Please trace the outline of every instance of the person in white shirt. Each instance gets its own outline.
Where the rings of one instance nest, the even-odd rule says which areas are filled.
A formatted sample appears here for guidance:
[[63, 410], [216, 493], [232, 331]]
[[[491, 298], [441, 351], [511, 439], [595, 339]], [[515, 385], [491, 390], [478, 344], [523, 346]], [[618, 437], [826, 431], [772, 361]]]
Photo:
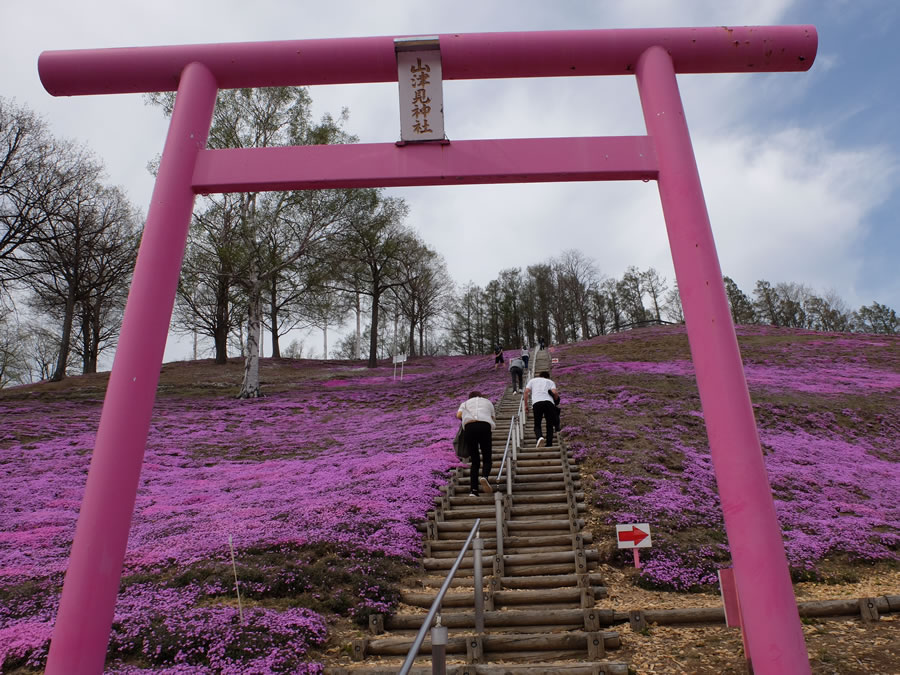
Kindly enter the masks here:
[[[549, 372], [543, 370], [538, 376], [529, 380], [525, 387], [524, 400], [526, 407], [529, 402], [529, 395], [532, 399], [532, 405], [535, 435], [538, 439], [535, 447], [541, 447], [546, 444], [550, 447], [553, 443], [555, 409], [554, 396], [558, 396], [555, 383], [549, 379]], [[541, 428], [543, 418], [546, 418], [547, 434], [543, 434]]]
[[[470, 496], [480, 496], [479, 485], [483, 488], [486, 493], [491, 493], [492, 489], [488, 480], [490, 473], [492, 461], [492, 432], [496, 425], [495, 409], [491, 401], [483, 397], [480, 392], [474, 391], [469, 393], [469, 398], [460, 405], [456, 415], [458, 419], [462, 420], [465, 441], [470, 453], [471, 466], [470, 481]], [[483, 471], [483, 475], [479, 478], [479, 471]]]

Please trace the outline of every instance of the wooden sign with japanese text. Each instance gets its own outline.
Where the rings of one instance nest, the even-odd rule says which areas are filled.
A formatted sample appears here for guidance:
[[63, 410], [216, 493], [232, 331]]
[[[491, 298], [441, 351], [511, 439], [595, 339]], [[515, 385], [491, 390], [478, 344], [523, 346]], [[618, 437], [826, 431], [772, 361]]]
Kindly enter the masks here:
[[408, 142], [444, 140], [442, 78], [441, 61], [438, 38], [425, 38], [395, 39], [395, 48], [397, 57], [401, 128], [401, 141]]

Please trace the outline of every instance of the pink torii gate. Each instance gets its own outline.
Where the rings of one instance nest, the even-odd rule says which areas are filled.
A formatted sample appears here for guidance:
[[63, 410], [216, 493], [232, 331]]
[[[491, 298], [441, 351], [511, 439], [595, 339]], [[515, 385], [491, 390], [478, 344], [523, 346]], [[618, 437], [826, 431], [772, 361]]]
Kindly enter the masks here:
[[658, 184], [730, 546], [750, 655], [758, 674], [810, 673], [809, 664], [778, 523], [675, 73], [808, 71], [816, 56], [818, 39], [814, 26], [764, 27], [597, 30], [439, 35], [443, 79], [618, 75], [636, 75], [647, 136], [486, 140], [398, 145], [394, 143], [215, 150], [205, 148], [218, 88], [230, 88], [398, 81], [394, 37], [383, 37], [44, 52], [39, 59], [39, 74], [48, 93], [64, 96], [177, 90], [176, 101], [151, 202], [102, 413], [48, 659], [47, 674], [101, 673], [104, 663], [156, 389], [195, 193], [479, 183], [656, 179]]

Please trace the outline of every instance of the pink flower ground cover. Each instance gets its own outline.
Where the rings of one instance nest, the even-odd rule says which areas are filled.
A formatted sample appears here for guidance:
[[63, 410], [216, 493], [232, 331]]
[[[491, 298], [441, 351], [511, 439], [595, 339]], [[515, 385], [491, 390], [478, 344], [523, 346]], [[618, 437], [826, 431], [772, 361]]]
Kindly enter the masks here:
[[[189, 397], [161, 394], [157, 400], [144, 462], [108, 658], [109, 672], [233, 673], [320, 672], [308, 654], [327, 639], [327, 618], [338, 613], [364, 620], [370, 611], [388, 611], [397, 600], [390, 586], [420, 551], [420, 537], [413, 524], [424, 517], [455, 459], [451, 446], [457, 405], [473, 387], [496, 399], [506, 383], [506, 372], [493, 371], [489, 358], [418, 359], [408, 364], [403, 382], [393, 380], [390, 367], [371, 370], [319, 363], [295, 368], [296, 382], [291, 382], [291, 367], [281, 363], [282, 382], [264, 399], [238, 402], [224, 394]], [[40, 668], [44, 661], [99, 418], [101, 400], [81, 394], [46, 396], [39, 386], [5, 391], [0, 401], [0, 666]], [[239, 624], [227, 541], [233, 537], [243, 595], [253, 603]], [[201, 378], [214, 367], [182, 363], [182, 378]], [[163, 376], [161, 392], [176, 391]]]
[[[900, 338], [818, 333], [758, 327], [739, 327], [738, 334], [766, 464], [794, 578], [821, 576], [832, 561], [869, 562], [898, 559], [900, 533]], [[622, 333], [556, 349], [560, 362], [552, 374], [564, 396], [564, 432], [594, 478], [593, 498], [610, 530], [597, 534], [613, 542], [612, 524], [626, 522], [649, 522], [653, 529], [654, 547], [642, 553], [642, 583], [652, 587], [685, 590], [716, 582], [716, 569], [731, 563], [686, 335], [683, 327], [665, 327]], [[610, 555], [624, 563], [624, 557], [613, 550]]]

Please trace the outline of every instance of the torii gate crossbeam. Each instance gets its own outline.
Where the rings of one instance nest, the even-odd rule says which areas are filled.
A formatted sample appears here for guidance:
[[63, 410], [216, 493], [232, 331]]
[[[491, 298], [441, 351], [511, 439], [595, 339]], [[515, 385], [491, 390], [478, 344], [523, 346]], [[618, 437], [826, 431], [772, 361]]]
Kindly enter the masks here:
[[218, 88], [398, 81], [393, 37], [46, 52], [39, 59], [40, 78], [51, 95], [78, 95], [177, 90], [176, 102], [146, 223], [104, 405], [45, 672], [51, 675], [102, 673], [150, 421], [195, 193], [240, 190], [550, 181], [656, 179], [658, 183], [734, 566], [753, 669], [762, 675], [810, 673], [806, 649], [715, 246], [675, 73], [806, 71], [811, 67], [818, 48], [814, 26], [638, 29], [440, 35], [439, 40], [444, 79], [465, 79], [629, 74], [636, 76], [647, 132], [647, 137], [462, 141], [428, 146], [379, 144], [210, 151], [205, 148]]

